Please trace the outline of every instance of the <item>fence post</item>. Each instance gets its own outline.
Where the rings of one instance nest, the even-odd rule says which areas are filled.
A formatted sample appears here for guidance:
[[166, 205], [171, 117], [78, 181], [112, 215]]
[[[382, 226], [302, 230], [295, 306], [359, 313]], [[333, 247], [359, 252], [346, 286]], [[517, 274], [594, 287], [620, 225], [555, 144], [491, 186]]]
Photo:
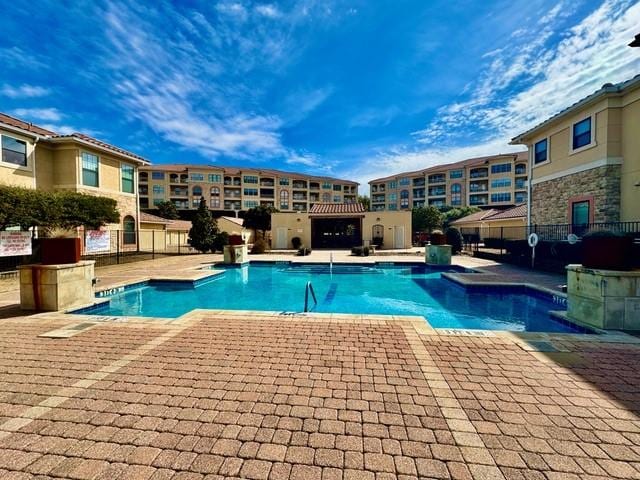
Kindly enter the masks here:
[[116, 244], [117, 249], [116, 254], [116, 258], [117, 262], [115, 263], [119, 264], [120, 262], [120, 230], [116, 230]]
[[500, 255], [503, 256], [504, 254], [504, 227], [500, 227], [501, 234], [500, 239], [501, 239], [500, 246], [501, 244]]
[[178, 231], [178, 254], [182, 253], [181, 252], [181, 246], [180, 235], [180, 231]]
[[155, 259], [155, 230], [152, 230], [152, 259]]

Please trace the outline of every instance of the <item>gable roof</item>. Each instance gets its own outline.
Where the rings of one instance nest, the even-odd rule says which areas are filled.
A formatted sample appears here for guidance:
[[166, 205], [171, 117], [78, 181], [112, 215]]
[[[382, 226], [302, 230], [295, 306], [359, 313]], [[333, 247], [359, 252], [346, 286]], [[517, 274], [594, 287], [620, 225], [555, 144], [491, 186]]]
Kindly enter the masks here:
[[224, 219], [228, 221], [236, 224], [240, 226], [243, 226], [244, 222], [244, 219], [240, 218], [233, 217], [227, 216], [221, 216], [220, 218]]
[[463, 223], [483, 220], [488, 217], [499, 212], [497, 209], [489, 209], [485, 210], [481, 210], [460, 218], [450, 223], [453, 225], [457, 223]]
[[504, 210], [494, 209], [482, 210], [466, 216], [451, 222], [452, 225], [474, 222], [500, 220], [516, 218], [525, 218], [527, 214], [527, 208], [526, 203], [522, 203]]
[[75, 132], [71, 134], [60, 135], [55, 132], [38, 126], [34, 124], [0, 112], [0, 125], [4, 125], [16, 129], [21, 133], [42, 138], [45, 142], [54, 143], [58, 143], [71, 140], [104, 150], [128, 157], [137, 162], [144, 164], [150, 163], [148, 160], [138, 155], [108, 143], [84, 134]]
[[359, 203], [340, 204], [320, 203], [315, 203], [308, 212], [310, 216], [338, 215], [365, 214], [365, 208], [363, 204]]
[[545, 127], [566, 117], [575, 112], [607, 97], [613, 97], [620, 96], [627, 92], [640, 87], [640, 74], [628, 80], [615, 84], [607, 83], [593, 93], [585, 97], [528, 130], [512, 138], [510, 145], [516, 145], [523, 144], [526, 140], [538, 132]]
[[140, 212], [140, 222], [143, 223], [149, 223], [168, 224], [172, 222], [172, 220], [144, 212]]

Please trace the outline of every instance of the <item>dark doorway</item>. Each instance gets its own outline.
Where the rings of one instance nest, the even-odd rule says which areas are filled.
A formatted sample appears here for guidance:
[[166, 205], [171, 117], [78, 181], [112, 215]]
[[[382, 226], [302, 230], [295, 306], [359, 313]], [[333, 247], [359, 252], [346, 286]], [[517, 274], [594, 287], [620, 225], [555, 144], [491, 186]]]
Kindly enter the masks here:
[[361, 218], [317, 218], [311, 220], [312, 230], [312, 248], [349, 248], [362, 245]]
[[377, 248], [381, 248], [383, 246], [384, 242], [384, 226], [380, 224], [377, 224], [372, 226], [372, 242]]

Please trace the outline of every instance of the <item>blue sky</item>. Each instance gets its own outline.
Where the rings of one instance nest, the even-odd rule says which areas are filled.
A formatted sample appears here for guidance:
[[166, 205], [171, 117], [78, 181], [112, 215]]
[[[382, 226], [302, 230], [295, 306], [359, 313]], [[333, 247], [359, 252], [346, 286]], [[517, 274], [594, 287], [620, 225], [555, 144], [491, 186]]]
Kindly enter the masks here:
[[266, 2], [193, 0], [183, 2], [110, 0], [73, 1], [39, 0], [8, 2], [0, 18], [0, 110], [64, 133], [81, 131], [141, 154], [155, 163], [198, 163], [277, 168], [338, 176], [364, 182], [375, 177], [480, 155], [513, 151], [507, 140], [600, 87], [603, 83], [622, 81], [640, 72], [640, 51], [625, 46], [640, 29], [640, 2], [625, 0], [570, 0], [558, 2], [540, 0], [458, 1], [395, 0]]

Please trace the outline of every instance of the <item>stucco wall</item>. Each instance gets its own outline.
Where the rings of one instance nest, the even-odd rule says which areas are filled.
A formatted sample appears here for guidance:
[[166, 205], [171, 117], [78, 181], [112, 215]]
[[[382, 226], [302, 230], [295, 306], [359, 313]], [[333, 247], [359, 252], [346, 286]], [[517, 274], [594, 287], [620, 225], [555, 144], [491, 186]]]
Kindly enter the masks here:
[[277, 248], [279, 229], [286, 230], [286, 249], [293, 248], [291, 241], [292, 237], [300, 237], [303, 246], [311, 246], [311, 222], [308, 214], [302, 213], [280, 213], [273, 213], [271, 217], [272, 228], [271, 230], [272, 248]]
[[622, 131], [622, 155], [624, 159], [621, 172], [621, 204], [620, 221], [640, 221], [640, 176], [640, 89], [627, 96], [624, 101], [627, 102], [622, 111], [621, 116], [623, 126]]

